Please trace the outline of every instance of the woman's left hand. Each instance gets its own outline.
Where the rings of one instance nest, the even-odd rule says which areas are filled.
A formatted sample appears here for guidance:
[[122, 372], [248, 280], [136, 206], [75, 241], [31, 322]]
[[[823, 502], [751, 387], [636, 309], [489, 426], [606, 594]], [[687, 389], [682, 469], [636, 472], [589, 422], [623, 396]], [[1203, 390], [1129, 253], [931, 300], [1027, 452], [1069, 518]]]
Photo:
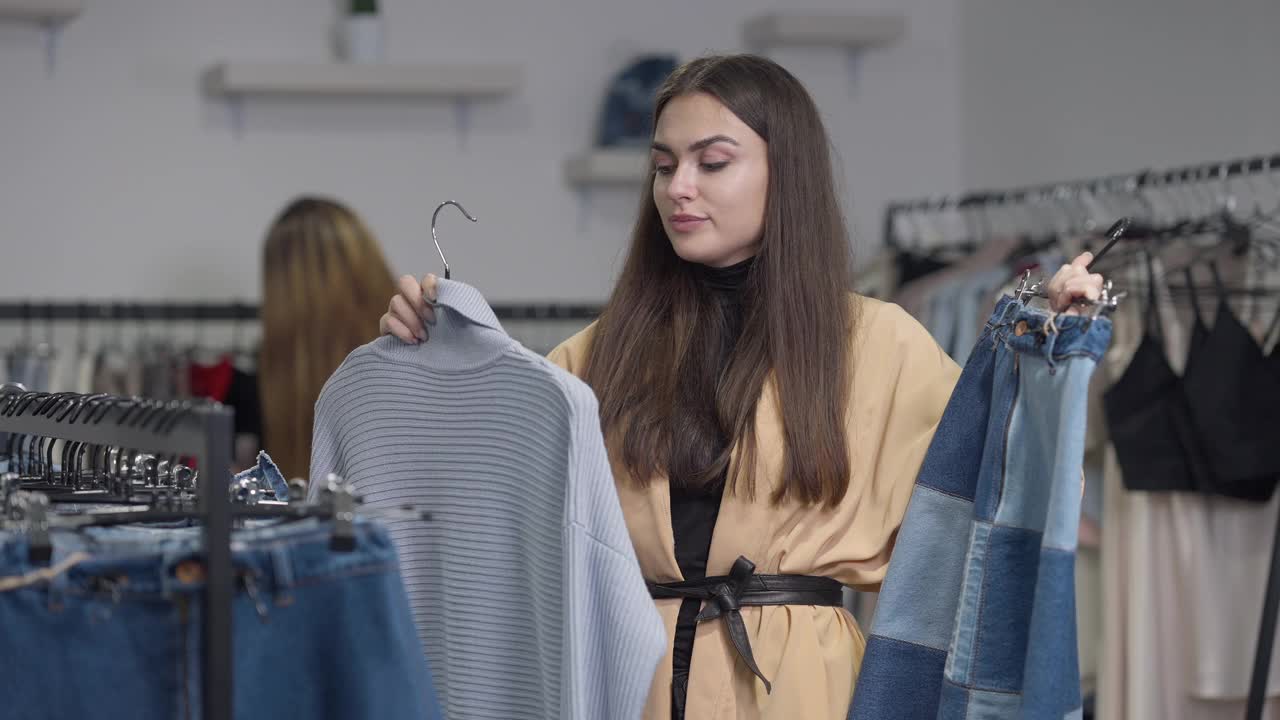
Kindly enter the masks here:
[[1102, 275], [1096, 273], [1090, 274], [1086, 268], [1093, 259], [1093, 253], [1084, 252], [1070, 263], [1061, 267], [1051, 280], [1047, 289], [1047, 295], [1051, 308], [1055, 311], [1073, 315], [1081, 313], [1081, 307], [1075, 304], [1076, 300], [1084, 298], [1094, 302], [1100, 298], [1104, 280]]

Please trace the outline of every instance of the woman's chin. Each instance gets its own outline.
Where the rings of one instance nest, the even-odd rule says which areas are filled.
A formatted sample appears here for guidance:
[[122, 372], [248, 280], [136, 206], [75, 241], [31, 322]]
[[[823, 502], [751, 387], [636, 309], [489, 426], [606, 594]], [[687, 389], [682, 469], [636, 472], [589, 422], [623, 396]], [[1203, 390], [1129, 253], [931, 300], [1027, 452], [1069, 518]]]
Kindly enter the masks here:
[[726, 267], [750, 256], [750, 252], [745, 251], [741, 248], [726, 248], [718, 243], [710, 242], [703, 238], [676, 236], [672, 241], [672, 247], [679, 257], [687, 262], [714, 267]]

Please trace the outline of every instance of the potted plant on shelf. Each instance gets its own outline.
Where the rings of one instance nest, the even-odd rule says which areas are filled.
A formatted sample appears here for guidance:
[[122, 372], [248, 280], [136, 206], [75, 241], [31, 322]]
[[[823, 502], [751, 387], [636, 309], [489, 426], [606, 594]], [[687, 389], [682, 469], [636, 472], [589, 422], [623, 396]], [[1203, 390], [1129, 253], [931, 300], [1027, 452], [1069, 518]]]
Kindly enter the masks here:
[[384, 28], [377, 0], [350, 0], [349, 9], [340, 26], [340, 52], [343, 59], [349, 62], [364, 63], [381, 62], [384, 58]]

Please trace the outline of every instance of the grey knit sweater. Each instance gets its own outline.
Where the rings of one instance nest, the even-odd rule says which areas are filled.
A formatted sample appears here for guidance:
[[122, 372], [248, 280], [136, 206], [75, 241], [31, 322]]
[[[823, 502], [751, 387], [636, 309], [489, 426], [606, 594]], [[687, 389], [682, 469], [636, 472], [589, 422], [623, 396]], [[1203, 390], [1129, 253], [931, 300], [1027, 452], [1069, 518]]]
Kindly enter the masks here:
[[436, 323], [428, 343], [410, 346], [388, 336], [356, 349], [330, 378], [317, 403], [310, 476], [315, 482], [334, 472], [352, 483], [369, 507], [420, 505], [434, 514], [431, 522], [390, 521], [414, 617], [445, 717], [512, 720], [566, 718], [623, 720], [640, 717], [658, 661], [665, 655], [666, 632], [644, 583], [619, 504], [601, 434], [596, 399], [585, 384], [508, 337], [479, 291], [456, 281], [440, 281]]

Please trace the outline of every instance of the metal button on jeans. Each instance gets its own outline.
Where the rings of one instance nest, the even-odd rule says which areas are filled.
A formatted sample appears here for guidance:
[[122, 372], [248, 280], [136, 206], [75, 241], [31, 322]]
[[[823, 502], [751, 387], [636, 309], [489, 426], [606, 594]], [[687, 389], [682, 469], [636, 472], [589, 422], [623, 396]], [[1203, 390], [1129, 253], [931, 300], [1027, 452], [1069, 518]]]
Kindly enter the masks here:
[[193, 584], [201, 582], [205, 579], [205, 569], [202, 563], [194, 560], [187, 560], [178, 564], [174, 569], [175, 577], [181, 582], [187, 584]]

